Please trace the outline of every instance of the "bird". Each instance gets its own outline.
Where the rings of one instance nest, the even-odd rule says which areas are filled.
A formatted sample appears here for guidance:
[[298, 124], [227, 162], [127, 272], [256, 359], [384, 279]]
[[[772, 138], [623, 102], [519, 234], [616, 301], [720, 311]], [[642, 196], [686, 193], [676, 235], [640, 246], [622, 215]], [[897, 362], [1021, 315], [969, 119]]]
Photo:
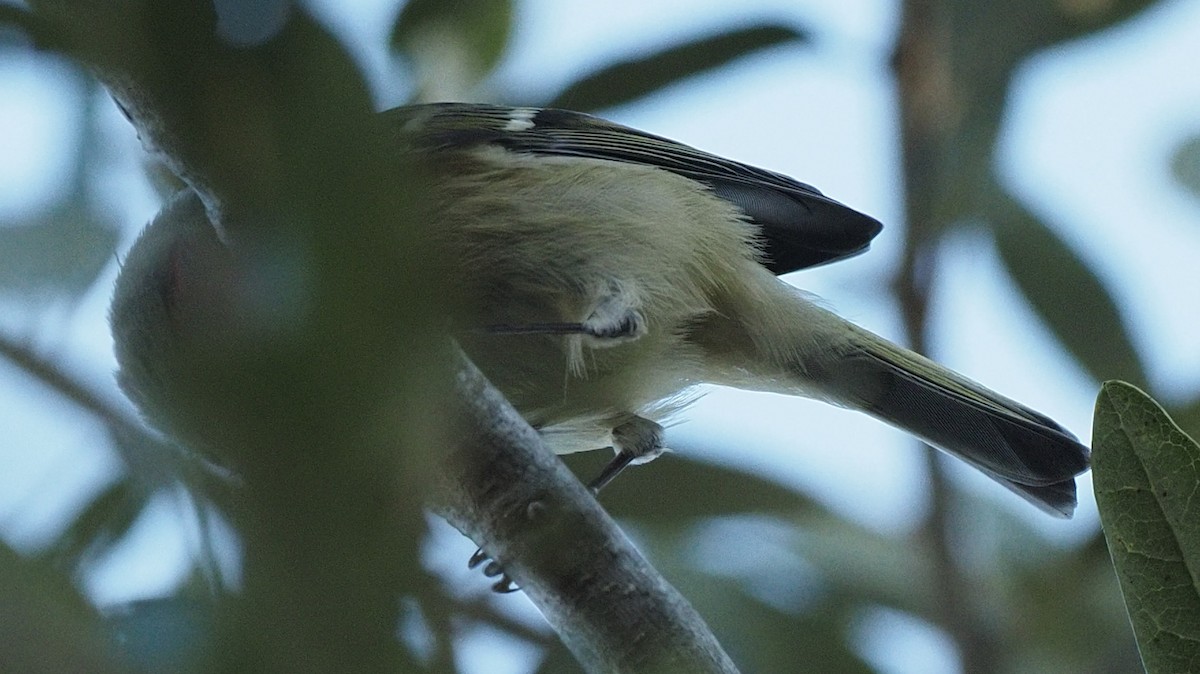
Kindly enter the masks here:
[[[597, 491], [628, 465], [648, 461], [663, 452], [664, 422], [690, 402], [695, 386], [704, 383], [808, 397], [867, 413], [963, 460], [1048, 514], [1070, 518], [1076, 507], [1075, 478], [1089, 466], [1089, 449], [1055, 420], [840, 317], [816, 298], [779, 277], [864, 253], [883, 225], [800, 181], [583, 113], [557, 109], [466, 103], [431, 103], [394, 108], [377, 114], [379, 143], [420, 170], [425, 229], [438, 241], [443, 271], [461, 300], [447, 311], [447, 337], [456, 341], [556, 453], [612, 448], [615, 458], [591, 484]], [[122, 386], [134, 400], [152, 408], [166, 368], [151, 362], [161, 348], [162, 310], [148, 307], [178, 285], [187, 265], [164, 269], [180, 244], [221, 246], [214, 233], [170, 231], [171, 218], [156, 219], [129, 252], [116, 286], [110, 314]]]
[[828, 197], [811, 185], [586, 114], [560, 109], [447, 103], [401, 107], [382, 113], [394, 143], [421, 158], [431, 176], [433, 204], [465, 285], [466, 321], [459, 338], [465, 350], [557, 453], [612, 447], [617, 455], [592, 486], [602, 486], [627, 464], [647, 461], [662, 451], [663, 421], [687, 401], [686, 392], [700, 382], [804, 396], [865, 412], [963, 460], [1048, 513], [1070, 518], [1076, 505], [1074, 477], [1088, 468], [1089, 449], [1052, 419], [841, 318], [778, 276], [841, 260], [866, 251], [883, 226], [878, 221]]

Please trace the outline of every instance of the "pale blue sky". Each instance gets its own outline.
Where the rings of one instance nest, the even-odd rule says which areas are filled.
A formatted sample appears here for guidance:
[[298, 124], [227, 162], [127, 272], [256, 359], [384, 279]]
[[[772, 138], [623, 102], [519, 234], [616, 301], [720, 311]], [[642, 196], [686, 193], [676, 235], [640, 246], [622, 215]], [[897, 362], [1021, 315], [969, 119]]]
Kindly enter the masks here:
[[[874, 295], [896, 262], [902, 225], [892, 87], [884, 67], [897, 16], [892, 2], [696, 1], [686, 2], [529, 0], [522, 5], [516, 44], [498, 82], [549, 93], [600, 62], [739, 21], [776, 17], [815, 29], [814, 45], [775, 49], [607, 114], [613, 119], [804, 180], [883, 221], [887, 227], [871, 252], [854, 260], [795, 275], [789, 280], [826, 298], [838, 311], [885, 335], [898, 335], [899, 325], [889, 298]], [[1099, 272], [1128, 315], [1153, 384], [1181, 400], [1200, 389], [1200, 313], [1193, 295], [1200, 282], [1200, 202], [1173, 183], [1166, 166], [1170, 152], [1188, 135], [1200, 134], [1200, 3], [1174, 0], [1112, 32], [1042, 54], [1022, 69], [996, 160], [1007, 183]], [[719, 390], [689, 409], [669, 434], [669, 443], [694, 455], [741, 465], [812, 492], [843, 512], [882, 531], [905, 531], [924, 508], [924, 476], [916, 446], [902, 434], [856, 414], [782, 396]], [[1004, 277], [986, 237], [964, 234], [949, 241], [936, 286], [932, 347], [935, 358], [1047, 413], [1087, 440], [1096, 384], [1066, 358]], [[0, 516], [0, 535], [22, 548], [46, 539], [88, 495], [116, 473], [112, 458], [92, 441], [97, 426], [0, 363]], [[78, 86], [44, 57], [7, 57], [0, 68], [0, 218], [31, 212], [58, 188], [74, 147]], [[114, 602], [165, 592], [179, 582], [195, 532], [180, 522], [180, 499], [162, 498], [138, 525], [134, 535], [86, 585], [97, 601]], [[74, 314], [32, 324], [29, 304], [0, 295], [0, 330], [29, 336], [97, 386], [113, 391], [111, 345], [103, 319], [114, 266]], [[126, 246], [155, 209], [150, 192], [134, 172], [142, 158], [131, 130], [109, 109], [101, 126], [120, 154], [103, 187], [125, 225]], [[881, 672], [928, 671], [939, 637], [902, 616], [885, 612], [864, 618], [861, 639], [870, 653], [895, 652]], [[1089, 478], [1081, 481], [1081, 513], [1071, 522], [1052, 521], [972, 471], [955, 469], [954, 474], [1035, 525], [1052, 546], [1082, 540], [1097, 528]], [[355, 46], [380, 84], [381, 104], [398, 100], [397, 70], [381, 54], [392, 2], [357, 2], [355, 14], [338, 20], [364, 36]], [[445, 534], [438, 565], [459, 564], [470, 544]], [[953, 654], [943, 654], [940, 671], [954, 671]], [[329, 1], [325, 12], [332, 17], [346, 5]]]

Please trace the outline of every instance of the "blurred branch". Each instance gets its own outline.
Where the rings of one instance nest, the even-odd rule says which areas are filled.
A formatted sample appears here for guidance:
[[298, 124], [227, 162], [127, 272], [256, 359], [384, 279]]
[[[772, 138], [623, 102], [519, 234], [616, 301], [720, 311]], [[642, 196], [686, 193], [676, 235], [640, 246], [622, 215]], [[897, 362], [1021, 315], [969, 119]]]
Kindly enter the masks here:
[[[1015, 73], [1037, 50], [1111, 26], [1154, 3], [1150, 0], [1091, 3], [1057, 3], [1030, 0], [1012, 5], [941, 0], [906, 0], [893, 64], [898, 88], [906, 211], [905, 249], [894, 289], [902, 311], [907, 338], [916, 350], [925, 351], [931, 277], [937, 268], [938, 241], [948, 229], [981, 222], [993, 228], [1001, 255], [1018, 287], [1061, 342], [1090, 372], [1101, 380], [1117, 375], [1143, 380], [1139, 356], [1129, 342], [1120, 312], [1096, 277], [1049, 229], [1003, 192], [996, 172], [995, 149]], [[965, 672], [994, 672], [1020, 665], [1022, 659], [1003, 646], [1006, 627], [994, 624], [995, 607], [982, 598], [974, 577], [966, 577], [953, 547], [960, 532], [952, 527], [951, 511], [960, 507], [942, 469], [942, 458], [929, 449], [928, 462], [932, 493], [923, 535], [934, 554], [932, 568], [938, 595], [936, 621], [957, 642]]]
[[98, 418], [110, 427], [129, 435], [146, 434], [140, 424], [136, 423], [110, 403], [99, 393], [92, 390], [54, 363], [41, 357], [26, 345], [17, 342], [4, 335], [0, 335], [0, 354], [33, 378], [50, 388], [60, 395]]
[[[96, 418], [107, 428], [113, 448], [121, 458], [128, 472], [93, 498], [74, 519], [69, 527], [39, 556], [50, 561], [55, 567], [79, 572], [85, 560], [98, 558], [125, 534], [152, 495], [160, 489], [183, 482], [196, 502], [195, 507], [202, 511], [207, 507], [201, 500], [210, 498], [220, 502], [227, 501], [236, 482], [227, 472], [179, 446], [158, 436], [109, 401], [105, 395], [92, 389], [61, 367], [35, 353], [29, 346], [0, 335], [0, 356], [17, 366], [33, 379]], [[202, 568], [209, 570], [217, 568], [210, 553], [200, 561]], [[202, 537], [204, 551], [208, 549], [208, 541]]]
[[[905, 197], [905, 233], [902, 263], [894, 283], [909, 347], [925, 353], [930, 281], [935, 262], [937, 234], [947, 225], [948, 210], [942, 206], [952, 189], [953, 177], [945, 175], [941, 158], [952, 155], [946, 150], [954, 141], [956, 127], [952, 119], [961, 97], [952, 73], [949, 14], [941, 0], [907, 0], [904, 4], [900, 36], [892, 61], [898, 86]], [[949, 516], [952, 506], [952, 492], [936, 449], [925, 447], [930, 485], [930, 507], [922, 532], [933, 552], [930, 574], [934, 578], [936, 621], [955, 640], [960, 652], [963, 671], [982, 674], [998, 670], [997, 640], [977, 622], [967, 602], [970, 584], [961, 571], [951, 549]]]
[[[180, 477], [177, 470], [168, 470], [164, 457], [187, 460], [182, 465], [199, 464], [199, 458], [184, 455], [178, 447], [159, 438], [108, 400], [106, 396], [82, 383], [79, 379], [56, 364], [38, 355], [27, 345], [15, 341], [5, 335], [0, 335], [0, 356], [11, 362], [31, 377], [105, 424], [116, 441], [114, 445], [128, 466], [138, 467], [139, 478], [150, 479], [152, 486], [161, 486]], [[216, 475], [215, 468], [205, 465], [189, 476]], [[213, 486], [220, 485], [223, 480], [205, 480]]]

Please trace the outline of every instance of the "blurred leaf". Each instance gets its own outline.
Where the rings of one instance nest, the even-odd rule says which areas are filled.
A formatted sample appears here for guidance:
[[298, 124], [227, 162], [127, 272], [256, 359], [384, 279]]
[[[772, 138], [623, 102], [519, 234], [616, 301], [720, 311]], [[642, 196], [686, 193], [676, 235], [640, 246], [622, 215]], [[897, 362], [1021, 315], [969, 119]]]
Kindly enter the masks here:
[[[877, 533], [840, 517], [803, 494], [772, 481], [736, 469], [691, 460], [680, 454], [667, 454], [648, 465], [631, 468], [605, 489], [600, 499], [614, 516], [631, 524], [653, 564], [700, 610], [730, 654], [749, 671], [793, 671], [798, 661], [823, 663], [813, 671], [846, 672], [869, 671], [844, 642], [845, 622], [854, 606], [881, 604], [922, 615], [931, 613], [926, 554], [912, 542]], [[739, 513], [762, 516], [783, 536], [775, 543], [818, 573], [793, 577], [781, 576], [770, 581], [797, 584], [796, 593], [814, 597], [815, 604], [797, 607], [794, 613], [767, 607], [751, 593], [759, 579], [716, 576], [695, 567], [697, 524]], [[587, 452], [563, 457], [585, 480], [598, 472], [610, 456], [608, 452]], [[552, 654], [540, 672], [559, 672], [559, 661]], [[738, 550], [768, 542], [732, 540], [728, 544]], [[756, 527], [747, 536], [763, 536]]]
[[[657, 525], [681, 527], [691, 526], [699, 519], [736, 513], [764, 513], [789, 516], [812, 511], [827, 513], [825, 508], [805, 495], [773, 481], [735, 469], [690, 459], [681, 454], [668, 453], [649, 464], [629, 468], [604, 490], [600, 500], [615, 518], [647, 520]], [[596, 451], [565, 455], [564, 460], [585, 480], [594, 477], [612, 456], [610, 452]]]
[[996, 672], [1078, 672], [1122, 674], [1140, 670], [1140, 661], [1118, 587], [1112, 581], [1112, 561], [1100, 532], [1081, 546], [1049, 541], [1047, 530], [1032, 528], [1029, 514], [1016, 508], [998, 507], [993, 498], [963, 491], [954, 513], [955, 552], [970, 583], [966, 600], [976, 621], [991, 626], [1001, 643], [1021, 644], [1021, 648], [1006, 648], [1001, 656], [1005, 665]]
[[77, 571], [84, 561], [102, 556], [124, 537], [145, 508], [150, 495], [129, 476], [123, 476], [98, 493], [92, 500], [75, 518], [66, 530], [41, 557], [49, 560], [55, 567], [68, 571]]
[[724, 647], [745, 672], [783, 672], [808, 671], [835, 674], [867, 674], [873, 671], [848, 645], [846, 635], [847, 624], [852, 616], [839, 611], [836, 603], [794, 614], [779, 610], [747, 596], [732, 582], [708, 578], [702, 602], [698, 600], [695, 589], [688, 594], [708, 620]]
[[881, 604], [927, 618], [935, 614], [931, 602], [936, 595], [928, 571], [932, 566], [931, 553], [916, 539], [904, 539], [887, 536], [846, 520], [827, 518], [817, 521], [800, 521], [795, 551], [818, 568], [829, 580], [858, 601]]
[[897, 61], [904, 112], [916, 124], [905, 131], [905, 177], [909, 206], [908, 226], [925, 236], [990, 215], [985, 210], [986, 191], [979, 188], [993, 181], [994, 167], [993, 156], [1000, 124], [1007, 115], [1014, 76], [1038, 50], [1114, 26], [1153, 4], [1155, 0], [1020, 0], [1007, 4], [973, 0], [960, 2], [906, 3], [906, 13], [912, 25], [897, 54], [909, 62]]
[[513, 21], [513, 0], [409, 0], [404, 6], [393, 27], [390, 39], [391, 47], [407, 56], [421, 71], [442, 72], [462, 67], [471, 85], [475, 84], [498, 64], [509, 42]]
[[77, 130], [64, 130], [78, 135], [79, 151], [73, 156], [71, 170], [58, 200], [43, 212], [23, 222], [0, 223], [0, 289], [23, 293], [36, 291], [64, 293], [73, 297], [79, 295], [93, 283], [107, 264], [113, 260], [121, 229], [113, 216], [101, 207], [89, 188], [89, 182], [96, 172], [103, 170], [102, 161], [105, 140], [99, 134], [95, 113], [98, 85], [86, 80], [78, 66], [63, 69], [63, 86], [79, 89], [78, 99], [82, 102], [82, 126]]
[[655, 92], [680, 81], [723, 66], [734, 60], [756, 51], [788, 43], [801, 43], [809, 40], [806, 32], [785, 25], [758, 25], [702, 38], [661, 50], [638, 59], [615, 63], [584, 77], [570, 85], [553, 100], [551, 106], [579, 110], [595, 110], [619, 105]]
[[0, 226], [0, 288], [14, 292], [55, 291], [74, 296], [80, 294], [92, 284], [103, 269], [112, 260], [119, 240], [119, 228], [107, 217], [90, 209], [88, 204], [74, 198], [70, 198], [27, 224]]
[[[669, 453], [647, 465], [629, 469], [605, 489], [600, 499], [614, 516], [627, 523], [653, 564], [687, 597], [714, 630], [722, 644], [744, 671], [795, 671], [799, 663], [818, 663], [813, 672], [866, 672], [871, 670], [845, 641], [845, 629], [856, 607], [868, 603], [925, 608], [927, 586], [921, 560], [907, 541], [888, 538], [839, 517], [804, 494], [769, 480], [737, 469], [689, 459], [684, 455]], [[792, 557], [800, 569], [809, 568], [817, 572], [789, 574], [785, 569], [748, 568], [729, 577], [697, 568], [697, 537], [714, 517], [728, 523], [731, 515], [746, 514], [734, 520], [734, 529], [745, 534], [729, 538], [731, 560], [752, 546], [773, 547]], [[585, 479], [592, 477], [612, 456], [606, 452], [586, 452], [562, 457]], [[553, 648], [539, 671], [545, 673], [579, 671], [567, 654]], [[772, 593], [774, 583], [795, 587]], [[777, 604], [765, 605], [763, 596], [774, 595]], [[779, 534], [772, 542], [762, 539], [768, 532]], [[787, 601], [801, 602], [789, 611]]]
[[[901, 610], [928, 615], [930, 592], [924, 570], [928, 563], [923, 550], [908, 541], [875, 532], [834, 513], [806, 495], [762, 477], [729, 468], [692, 460], [680, 454], [668, 453], [648, 465], [632, 467], [606, 488], [600, 499], [612, 516], [653, 532], [685, 532], [709, 518], [743, 514], [763, 514], [786, 523], [796, 535], [790, 542], [797, 554], [820, 570], [828, 579], [860, 599], [896, 607]], [[606, 452], [585, 452], [564, 457], [584, 479], [596, 474], [611, 455]]]
[[211, 655], [210, 650], [216, 625], [211, 606], [190, 598], [174, 596], [133, 602], [108, 612], [107, 620], [117, 642], [128, 659], [142, 671], [181, 674], [206, 671]]
[[1105, 383], [1096, 402], [1093, 442], [1094, 489], [1106, 538], [1146, 669], [1149, 673], [1191, 671], [1200, 659], [1200, 519], [1195, 496], [1200, 488], [1200, 447], [1180, 430], [1153, 399], [1123, 381]]
[[1064, 346], [1096, 381], [1120, 378], [1142, 386], [1145, 381], [1144, 370], [1116, 304], [1096, 275], [1047, 226], [1018, 204], [1009, 200], [1003, 214], [993, 229], [997, 249], [1011, 277], [1036, 312]]
[[1173, 154], [1171, 160], [1171, 167], [1172, 173], [1178, 183], [1190, 192], [1193, 197], [1200, 198], [1200, 136], [1193, 136], [1180, 144]]
[[84, 672], [103, 674], [129, 671], [119, 664], [117, 652], [94, 612], [65, 577], [34, 561], [23, 558], [0, 542], [0, 671], [28, 674], [57, 674], [63, 672]]

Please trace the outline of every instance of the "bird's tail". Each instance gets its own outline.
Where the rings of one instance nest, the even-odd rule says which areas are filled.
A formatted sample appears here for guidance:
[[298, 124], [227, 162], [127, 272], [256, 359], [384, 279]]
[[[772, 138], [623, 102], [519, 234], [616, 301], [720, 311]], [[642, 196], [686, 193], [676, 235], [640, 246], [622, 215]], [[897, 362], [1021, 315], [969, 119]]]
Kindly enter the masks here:
[[863, 411], [907, 431], [933, 445], [967, 461], [1003, 485], [1052, 514], [1071, 517], [1077, 504], [1074, 477], [1088, 469], [1090, 450], [1052, 419], [989, 389], [914, 353], [853, 325], [848, 349], [827, 369], [827, 390], [843, 398], [836, 401]]
[[[959, 457], [1050, 514], [1070, 518], [1077, 504], [1074, 477], [1088, 469], [1090, 450], [1052, 419], [906, 349], [898, 346], [811, 303], [791, 296], [794, 312], [776, 304], [770, 316], [759, 316], [754, 339], [758, 365], [766, 367], [736, 385], [804, 394], [864, 412], [915, 435], [931, 445]], [[779, 343], [790, 343], [792, 348], [778, 349]]]

